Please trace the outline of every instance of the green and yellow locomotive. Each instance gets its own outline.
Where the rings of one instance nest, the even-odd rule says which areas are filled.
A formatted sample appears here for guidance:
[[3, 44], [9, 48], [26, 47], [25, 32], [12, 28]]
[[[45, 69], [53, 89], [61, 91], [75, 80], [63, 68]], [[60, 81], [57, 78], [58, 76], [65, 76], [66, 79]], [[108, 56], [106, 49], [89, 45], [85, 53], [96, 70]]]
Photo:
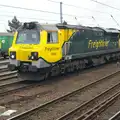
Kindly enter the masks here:
[[100, 65], [101, 64], [114, 60], [119, 59], [120, 55], [120, 49], [119, 30], [115, 29], [105, 29], [97, 27], [88, 27], [76, 25], [51, 24], [40, 24], [37, 22], [30, 22], [28, 23], [24, 23], [16, 32], [14, 36], [14, 38], [12, 46], [9, 50], [9, 59], [10, 63], [7, 67], [11, 70], [18, 70], [18, 74], [20, 79], [31, 80], [38, 80], [46, 78], [49, 75], [54, 76], [59, 74], [63, 74], [67, 72], [71, 72], [75, 70], [83, 69], [87, 67]]

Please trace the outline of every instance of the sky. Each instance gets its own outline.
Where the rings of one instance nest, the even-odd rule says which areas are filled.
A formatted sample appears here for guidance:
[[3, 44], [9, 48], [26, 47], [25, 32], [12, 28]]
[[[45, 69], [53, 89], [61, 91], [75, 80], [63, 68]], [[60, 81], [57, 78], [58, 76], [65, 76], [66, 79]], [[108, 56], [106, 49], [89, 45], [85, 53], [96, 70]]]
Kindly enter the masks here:
[[[110, 15], [112, 15], [116, 21], [120, 24], [120, 10], [113, 9], [109, 7], [105, 6], [102, 5], [92, 1], [93, 0], [2, 0], [0, 3], [0, 32], [5, 32], [7, 28], [8, 29], [9, 29], [8, 22], [8, 20], [12, 20], [13, 17], [16, 16], [20, 22], [37, 21], [40, 23], [60, 23], [60, 2], [64, 3], [62, 5], [63, 20], [67, 21], [70, 24], [79, 24], [87, 26], [96, 26], [108, 28], [115, 28], [120, 29], [120, 26], [114, 21]], [[118, 0], [97, 0], [95, 1], [101, 2], [119, 9], [120, 1]], [[36, 11], [20, 9], [13, 8], [1, 6], [1, 5], [5, 5], [19, 7], [31, 9], [36, 9], [41, 11]], [[47, 13], [49, 12], [53, 12], [54, 13]], [[44, 11], [48, 11], [48, 12], [44, 12]]]

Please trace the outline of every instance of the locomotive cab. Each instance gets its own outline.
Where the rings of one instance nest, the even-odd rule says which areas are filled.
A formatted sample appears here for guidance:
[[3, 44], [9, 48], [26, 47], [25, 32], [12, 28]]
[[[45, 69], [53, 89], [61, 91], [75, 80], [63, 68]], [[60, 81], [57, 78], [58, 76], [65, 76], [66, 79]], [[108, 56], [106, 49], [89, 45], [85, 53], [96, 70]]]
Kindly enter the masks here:
[[62, 39], [63, 38], [62, 34], [55, 25], [46, 25], [48, 24], [42, 25], [40, 24], [35, 22], [32, 22], [28, 23], [24, 23], [17, 31], [14, 36], [14, 38], [12, 46], [9, 50], [9, 58], [10, 64], [9, 62], [8, 68], [11, 70], [18, 70], [24, 72], [35, 72], [45, 68], [47, 68], [51, 66], [51, 63], [54, 63], [58, 61], [62, 58], [62, 50], [61, 46], [63, 42]]

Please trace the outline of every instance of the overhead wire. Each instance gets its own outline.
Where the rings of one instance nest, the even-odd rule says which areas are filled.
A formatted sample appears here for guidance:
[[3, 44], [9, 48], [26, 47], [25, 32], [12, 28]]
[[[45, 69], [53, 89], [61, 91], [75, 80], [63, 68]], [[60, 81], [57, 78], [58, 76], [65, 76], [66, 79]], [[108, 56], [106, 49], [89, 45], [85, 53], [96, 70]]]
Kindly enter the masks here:
[[[106, 6], [116, 10], [120, 11], [120, 9], [113, 6], [111, 6], [107, 4], [100, 2], [96, 0], [91, 0], [89, 1], [95, 2], [104, 6]], [[118, 26], [120, 27], [119, 22], [118, 24], [117, 19], [116, 21], [114, 17], [113, 16], [113, 15], [110, 14], [110, 16], [117, 25]]]
[[120, 11], [120, 9], [109, 5], [101, 2], [99, 2], [96, 0], [89, 0], [95, 2], [102, 5], [115, 9], [119, 11]]
[[[48, 11], [37, 9], [33, 9], [29, 8], [19, 7], [8, 5], [6, 5], [0, 4], [0, 6], [5, 7], [13, 8], [18, 9], [28, 10], [33, 11], [42, 12], [54, 14], [58, 15], [61, 13], [57, 12]], [[69, 4], [63, 3], [63, 5], [71, 6], [76, 8], [80, 8], [81, 10], [81, 8], [89, 11], [97, 12], [110, 15], [109, 13], [95, 10], [87, 8], [80, 6], [73, 5]], [[69, 14], [63, 14], [63, 15], [75, 17], [81, 18], [86, 17], [86, 18], [89, 17], [87, 18], [92, 19], [94, 18], [90, 16], [80, 16]], [[103, 3], [99, 2], [95, 0], [91, 0], [91, 1], [96, 2], [103, 5], [110, 7], [111, 7], [120, 11], [120, 9], [113, 7]], [[48, 19], [34, 18], [30, 18], [20, 17], [18, 18], [30, 19], [45, 20], [45, 21]], [[52, 0], [46, 0], [49, 1], [56, 3], [60, 3], [60, 2]], [[14, 16], [6, 15], [0, 15], [1, 16], [12, 17]], [[56, 20], [47, 20], [50, 21], [58, 21]]]
[[[18, 9], [28, 10], [32, 11], [41, 12], [49, 13], [58, 15], [61, 14], [57, 12], [47, 11], [42, 10], [38, 9], [33, 9], [29, 8], [19, 7], [8, 5], [0, 4], [0, 6], [5, 7], [13, 8]], [[71, 16], [75, 16], [77, 15], [68, 14], [64, 14], [62, 15]], [[86, 17], [84, 16], [76, 16], [79, 17]], [[90, 17], [90, 16], [89, 15], [89, 17]]]
[[[54, 21], [59, 23], [59, 20], [55, 20], [47, 19], [35, 18], [27, 17], [17, 16], [18, 18], [27, 19], [31, 19], [36, 20], [34, 19], [39, 20], [44, 20], [45, 22]], [[11, 15], [1, 15], [0, 13], [0, 16], [10, 17], [14, 17], [14, 14], [13, 16]], [[66, 22], [75, 22], [73, 21], [67, 20], [69, 21]], [[5, 20], [0, 20], [0, 21], [4, 21]]]
[[[102, 13], [104, 14], [108, 14], [110, 13], [99, 11], [87, 8], [80, 6], [70, 4], [64, 3], [62, 3], [63, 5], [70, 6], [77, 8], [84, 9], [89, 11]], [[60, 3], [60, 2], [52, 0], [48, 0], [48, 1], [56, 3]]]
[[[12, 8], [21, 9], [34, 11], [43, 12], [54, 14], [58, 14], [58, 15], [61, 13], [57, 12], [48, 11], [37, 9], [33, 9], [29, 8], [19, 7], [8, 5], [0, 4], [0, 6], [4, 7], [8, 7]], [[85, 9], [90, 11], [102, 13], [109, 14], [110, 16], [110, 14], [106, 12], [98, 11], [87, 8], [80, 6], [78, 6], [70, 4], [63, 3], [64, 5], [71, 6], [78, 8], [80, 8]], [[116, 9], [120, 11], [120, 9], [116, 8], [106, 4], [99, 2], [96, 0], [89, 0], [103, 5], [110, 7], [114, 9]], [[60, 3], [60, 2], [52, 0], [47, 0], [55, 3]], [[64, 14], [63, 15], [71, 16], [75, 16], [77, 15], [68, 14]], [[84, 16], [76, 16], [79, 17], [86, 17]], [[85, 16], [88, 17], [92, 17], [90, 16]]]
[[[52, 21], [58, 21], [56, 20], [47, 19], [37, 18], [25, 17], [17, 16], [18, 18], [29, 19], [34, 19], [39, 20]], [[0, 13], [0, 16], [10, 17], [14, 17], [14, 14], [13, 16], [11, 15], [1, 15]]]
[[[81, 9], [83, 9], [94, 12], [97, 12], [110, 15], [109, 13], [95, 10], [87, 8], [80, 6], [78, 6], [71, 4], [64, 3], [62, 2], [63, 5], [69, 6]], [[91, 19], [92, 19], [98, 24], [96, 25], [100, 27], [100, 25], [96, 22], [95, 17], [91, 16], [90, 15]], [[46, 0], [48, 1], [56, 3], [60, 3], [60, 2], [52, 0]], [[75, 16], [75, 18], [76, 18], [76, 17]]]
[[5, 7], [13, 8], [18, 9], [29, 10], [34, 11], [43, 12], [55, 14], [59, 14], [60, 13], [48, 11], [40, 10], [41, 9], [37, 10], [39, 9], [34, 9], [21, 7], [12, 6], [8, 5], [0, 4], [0, 6]]
[[[111, 16], [111, 17], [114, 21], [115, 23], [116, 21], [117, 26], [119, 26], [120, 27], [119, 23], [115, 20], [111, 14], [106, 12], [98, 11], [87, 8], [80, 6], [70, 4], [62, 3], [64, 5], [71, 6], [76, 8], [80, 8], [81, 10], [81, 8], [89, 11], [97, 12], [107, 14]], [[91, 0], [89, 1], [95, 2], [102, 5], [109, 7], [113, 9], [115, 9], [119, 11], [120, 11], [120, 9], [109, 5], [101, 2], [99, 2], [96, 0]], [[52, 0], [48, 0], [48, 1], [56, 3], [60, 3], [60, 2]], [[92, 15], [92, 19], [95, 21], [96, 21], [94, 17]], [[99, 27], [99, 24], [98, 25]]]

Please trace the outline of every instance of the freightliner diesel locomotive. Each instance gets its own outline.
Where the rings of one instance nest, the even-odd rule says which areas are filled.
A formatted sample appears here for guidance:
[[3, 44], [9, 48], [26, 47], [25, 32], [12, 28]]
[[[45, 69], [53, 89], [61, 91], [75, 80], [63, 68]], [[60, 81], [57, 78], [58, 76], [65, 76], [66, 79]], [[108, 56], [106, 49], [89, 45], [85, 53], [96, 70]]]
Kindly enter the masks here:
[[18, 77], [19, 79], [30, 80], [37, 80], [46, 79], [49, 75], [52, 76], [63, 74], [77, 70], [77, 71], [88, 67], [95, 66], [96, 66], [116, 60], [120, 58], [120, 47], [119, 30], [111, 28], [90, 27], [77, 25], [52, 24], [41, 24], [37, 22], [27, 22], [29, 23], [25, 23], [15, 32], [14, 37], [12, 45], [9, 50], [9, 59], [10, 63], [9, 63], [8, 67], [11, 71], [13, 70], [17, 70], [18, 72]]

